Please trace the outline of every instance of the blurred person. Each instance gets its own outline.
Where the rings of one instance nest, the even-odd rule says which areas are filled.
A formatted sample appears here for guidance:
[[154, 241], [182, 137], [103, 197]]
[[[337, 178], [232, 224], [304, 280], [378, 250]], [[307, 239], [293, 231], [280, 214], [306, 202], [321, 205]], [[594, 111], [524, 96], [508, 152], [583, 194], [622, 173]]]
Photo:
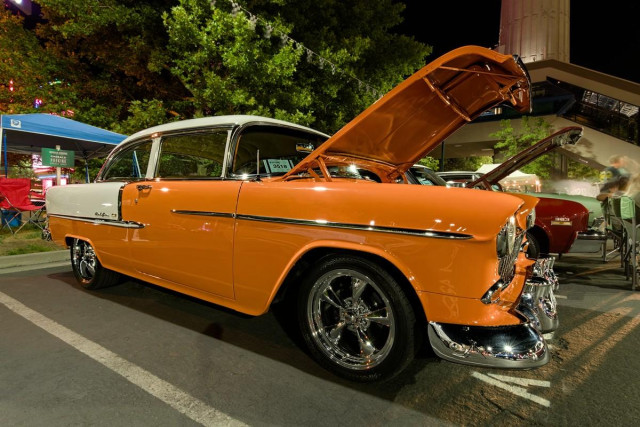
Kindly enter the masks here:
[[618, 197], [626, 194], [630, 183], [630, 180], [628, 176], [621, 176], [614, 182], [604, 185], [596, 199], [606, 204], [607, 199], [611, 197]]
[[603, 184], [600, 189], [600, 192], [596, 198], [600, 201], [605, 202], [610, 197], [616, 195], [620, 195], [624, 193], [629, 182], [630, 174], [627, 169], [628, 158], [623, 155], [615, 155], [610, 157], [609, 162], [610, 166], [606, 168], [600, 173], [600, 177]]
[[629, 172], [627, 169], [627, 164], [629, 163], [629, 159], [623, 155], [614, 155], [609, 158], [609, 166], [604, 169], [600, 174], [600, 179], [605, 184], [615, 182], [622, 176], [629, 176]]
[[637, 207], [640, 208], [640, 173], [634, 175], [630, 180], [625, 195], [630, 197], [634, 200]]

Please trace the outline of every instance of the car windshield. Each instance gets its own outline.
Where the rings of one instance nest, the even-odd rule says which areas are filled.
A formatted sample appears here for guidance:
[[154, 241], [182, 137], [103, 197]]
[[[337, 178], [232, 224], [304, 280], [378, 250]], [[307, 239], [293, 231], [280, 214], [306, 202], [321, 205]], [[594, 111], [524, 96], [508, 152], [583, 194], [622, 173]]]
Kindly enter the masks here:
[[274, 126], [252, 126], [242, 131], [237, 141], [232, 166], [232, 175], [240, 176], [260, 174], [273, 175], [283, 175], [287, 172], [327, 139], [327, 137], [319, 134], [298, 129]]

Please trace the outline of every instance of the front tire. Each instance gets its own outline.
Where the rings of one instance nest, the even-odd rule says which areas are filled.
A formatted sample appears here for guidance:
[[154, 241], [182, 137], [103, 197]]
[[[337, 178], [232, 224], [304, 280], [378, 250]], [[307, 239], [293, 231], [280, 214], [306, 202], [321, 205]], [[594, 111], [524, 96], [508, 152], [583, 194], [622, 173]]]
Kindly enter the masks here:
[[120, 277], [119, 273], [104, 268], [98, 259], [93, 248], [88, 242], [78, 239], [74, 239], [70, 248], [70, 254], [72, 267], [75, 278], [82, 287], [86, 289], [93, 290], [107, 287], [115, 285], [120, 281]]
[[526, 254], [528, 259], [537, 259], [540, 257], [541, 253], [540, 243], [538, 241], [531, 233], [527, 232], [526, 236], [528, 243], [527, 252]]
[[417, 348], [417, 342], [415, 333], [416, 321], [413, 309], [405, 293], [393, 276], [379, 266], [361, 257], [343, 255], [325, 257], [312, 269], [303, 282], [298, 299], [298, 316], [303, 338], [312, 355], [323, 367], [347, 379], [364, 382], [388, 379], [396, 375], [408, 365], [415, 355]]

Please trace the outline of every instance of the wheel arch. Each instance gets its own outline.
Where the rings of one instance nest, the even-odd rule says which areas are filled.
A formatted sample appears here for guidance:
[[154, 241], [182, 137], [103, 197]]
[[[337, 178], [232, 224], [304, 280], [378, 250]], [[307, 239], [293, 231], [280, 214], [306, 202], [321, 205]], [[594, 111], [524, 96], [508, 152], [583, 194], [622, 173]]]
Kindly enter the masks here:
[[89, 238], [85, 236], [75, 235], [71, 234], [67, 234], [64, 238], [65, 243], [67, 246], [67, 248], [71, 248], [74, 239], [77, 239], [85, 241], [90, 244], [93, 249], [95, 254], [98, 259], [98, 260], [104, 267], [104, 264], [101, 255], [97, 249], [96, 251], [96, 246], [93, 241]]
[[426, 314], [418, 296], [416, 287], [407, 279], [410, 275], [390, 259], [372, 250], [368, 251], [360, 248], [356, 249], [336, 246], [323, 245], [310, 248], [301, 254], [291, 266], [272, 297], [269, 304], [277, 303], [288, 299], [291, 294], [295, 295], [300, 278], [318, 261], [323, 258], [330, 256], [349, 255], [360, 257], [368, 261], [378, 264], [395, 279], [409, 300], [419, 322], [423, 322], [426, 329]]
[[550, 245], [548, 234], [545, 229], [537, 224], [527, 231], [536, 239], [536, 240], [540, 247], [540, 254], [548, 254]]

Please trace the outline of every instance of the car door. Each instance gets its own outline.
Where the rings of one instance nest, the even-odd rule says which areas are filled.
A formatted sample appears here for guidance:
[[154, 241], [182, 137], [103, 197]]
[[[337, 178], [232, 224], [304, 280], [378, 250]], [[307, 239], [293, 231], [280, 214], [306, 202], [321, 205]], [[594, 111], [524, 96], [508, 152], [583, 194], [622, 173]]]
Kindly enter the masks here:
[[242, 181], [222, 180], [223, 160], [229, 134], [228, 129], [211, 129], [207, 130], [170, 135], [157, 140], [157, 162], [147, 172], [149, 180], [129, 183], [123, 190], [122, 201], [123, 218], [142, 224], [142, 227], [131, 231], [129, 244], [134, 265], [138, 272], [178, 285], [229, 298], [234, 298], [232, 272], [233, 240], [236, 204]]

